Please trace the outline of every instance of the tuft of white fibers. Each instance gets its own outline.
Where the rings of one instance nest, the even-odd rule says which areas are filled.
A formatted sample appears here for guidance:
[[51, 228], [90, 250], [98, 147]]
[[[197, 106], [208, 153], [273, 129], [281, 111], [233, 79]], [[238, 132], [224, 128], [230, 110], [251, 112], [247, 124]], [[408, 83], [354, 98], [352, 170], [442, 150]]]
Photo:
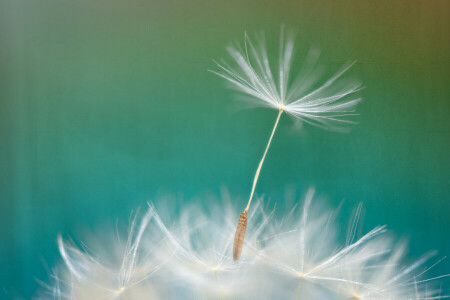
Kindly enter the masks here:
[[[339, 287], [342, 295], [356, 299], [370, 299], [387, 300], [400, 299], [404, 300], [409, 299], [434, 299], [449, 298], [441, 295], [441, 289], [436, 287], [433, 282], [440, 278], [446, 277], [449, 275], [441, 276], [438, 278], [424, 278], [425, 273], [441, 261], [436, 262], [430, 267], [424, 267], [427, 262], [438, 253], [432, 252], [426, 254], [415, 262], [409, 265], [401, 263], [405, 257], [406, 247], [404, 243], [399, 243], [395, 249], [385, 254], [374, 258], [365, 262], [363, 268], [355, 269], [348, 268], [346, 278], [356, 278], [366, 283], [363, 285], [355, 285], [350, 281], [342, 283]], [[419, 268], [425, 268], [421, 271], [418, 271]]]
[[[290, 298], [299, 298], [306, 290], [311, 289], [311, 284], [321, 286], [333, 290], [341, 283], [350, 283], [361, 287], [364, 283], [356, 279], [346, 279], [344, 271], [348, 268], [361, 268], [365, 262], [387, 251], [387, 245], [377, 238], [385, 232], [385, 226], [375, 228], [354, 242], [341, 246], [337, 241], [336, 225], [333, 221], [334, 213], [330, 211], [322, 212], [312, 210], [311, 206], [314, 193], [314, 189], [310, 189], [306, 195], [304, 204], [300, 209], [296, 207], [291, 212], [281, 223], [276, 225], [278, 234], [272, 238], [271, 245], [261, 252], [262, 262], [272, 269], [278, 272], [281, 280], [291, 279]], [[274, 282], [276, 286], [280, 282]]]
[[164, 273], [159, 270], [169, 261], [176, 249], [168, 242], [166, 237], [157, 225], [151, 224], [151, 220], [155, 218], [155, 211], [151, 208], [138, 220], [139, 212], [131, 218], [127, 235], [122, 239], [119, 231], [116, 235], [111, 232], [103, 233], [91, 239], [89, 247], [84, 242], [80, 248], [75, 243], [66, 241], [59, 235], [57, 241], [63, 264], [52, 276], [55, 282], [54, 287], [44, 292], [41, 298], [46, 299], [142, 299], [143, 294], [152, 299], [157, 299], [160, 293], [167, 294]]
[[247, 239], [244, 246], [246, 250], [243, 254], [239, 263], [233, 262], [232, 249], [234, 236], [235, 224], [239, 216], [229, 203], [209, 206], [208, 210], [202, 209], [197, 205], [190, 205], [184, 208], [177, 219], [170, 222], [171, 226], [167, 226], [159, 219], [163, 231], [167, 234], [168, 238], [178, 250], [174, 258], [168, 265], [177, 280], [173, 282], [183, 291], [183, 297], [195, 299], [202, 297], [216, 299], [233, 299], [247, 295], [250, 290], [254, 291], [258, 282], [253, 280], [241, 280], [244, 278], [257, 278], [257, 274], [253, 274], [254, 270], [253, 266], [257, 260], [259, 251], [264, 245], [264, 237], [270, 229], [268, 225], [273, 214], [272, 212], [268, 213], [263, 209], [261, 201], [256, 201], [255, 209], [249, 214], [249, 219], [253, 222], [249, 225]]
[[244, 46], [236, 43], [226, 48], [231, 58], [230, 62], [223, 60], [216, 63], [219, 69], [215, 71], [211, 71], [229, 82], [232, 88], [247, 96], [252, 103], [285, 112], [293, 117], [314, 125], [331, 129], [340, 129], [344, 123], [353, 123], [344, 117], [355, 115], [354, 107], [361, 99], [354, 94], [361, 90], [361, 83], [352, 79], [344, 79], [342, 75], [355, 63], [347, 63], [333, 75], [325, 80], [321, 81], [321, 68], [318, 64], [319, 53], [318, 49], [311, 49], [302, 67], [296, 70], [297, 77], [291, 78], [291, 71], [294, 55], [294, 36], [291, 31], [285, 34], [283, 28], [280, 36], [279, 57], [273, 59], [269, 57], [263, 33], [256, 35], [255, 43], [245, 34]]
[[361, 208], [359, 207], [347, 233], [348, 238], [342, 242], [335, 217], [336, 212], [325, 207], [319, 199], [314, 199], [314, 189], [309, 189], [301, 205], [295, 207], [286, 215], [279, 216], [275, 211], [265, 209], [263, 199], [256, 200], [254, 209], [249, 212], [249, 224], [241, 258], [238, 262], [233, 260], [233, 242], [235, 225], [240, 214], [227, 202], [205, 200], [206, 207], [196, 204], [187, 205], [178, 213], [160, 216], [153, 204], [149, 204], [148, 211], [139, 219], [138, 213], [133, 216], [126, 235], [102, 235], [89, 242], [87, 246], [79, 247], [58, 237], [58, 245], [63, 262], [53, 275], [54, 283], [45, 285], [39, 299], [255, 299], [416, 299], [441, 299], [449, 297], [440, 293], [439, 279], [448, 275], [428, 279], [424, 277], [430, 268], [424, 266], [436, 253], [427, 254], [412, 264], [403, 264], [406, 246], [403, 242], [396, 244], [383, 225], [357, 237], [357, 225]]

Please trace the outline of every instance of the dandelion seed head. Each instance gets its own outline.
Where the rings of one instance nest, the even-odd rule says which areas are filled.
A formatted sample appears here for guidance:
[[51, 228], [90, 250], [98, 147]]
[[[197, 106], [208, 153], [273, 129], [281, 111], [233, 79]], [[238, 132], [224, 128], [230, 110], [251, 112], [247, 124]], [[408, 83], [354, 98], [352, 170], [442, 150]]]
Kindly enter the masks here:
[[249, 211], [249, 224], [241, 260], [234, 263], [232, 256], [232, 244], [234, 236], [234, 226], [240, 214], [228, 202], [209, 199], [202, 199], [208, 203], [206, 209], [197, 204], [187, 205], [181, 212], [160, 216], [152, 203], [145, 214], [133, 214], [128, 231], [120, 231], [117, 236], [101, 234], [106, 239], [98, 238], [79, 248], [75, 243], [58, 238], [63, 264], [53, 272], [53, 284], [44, 284], [45, 291], [39, 299], [180, 299], [246, 299], [254, 297], [260, 299], [355, 299], [364, 300], [443, 299], [447, 297], [438, 284], [448, 275], [426, 279], [426, 273], [441, 261], [433, 251], [410, 263], [405, 265], [406, 243], [396, 243], [393, 237], [387, 233], [384, 226], [377, 227], [360, 236], [355, 234], [360, 206], [352, 220], [345, 242], [340, 241], [335, 218], [336, 212], [326, 207], [310, 188], [297, 208], [279, 216], [267, 207], [262, 199], [256, 199], [253, 210]]

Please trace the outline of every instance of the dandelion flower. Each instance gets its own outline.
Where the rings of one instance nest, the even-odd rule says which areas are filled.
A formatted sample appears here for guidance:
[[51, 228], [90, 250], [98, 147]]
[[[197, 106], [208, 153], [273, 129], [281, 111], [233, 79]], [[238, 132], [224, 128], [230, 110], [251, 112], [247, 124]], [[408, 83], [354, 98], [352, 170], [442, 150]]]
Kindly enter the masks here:
[[252, 98], [257, 104], [278, 110], [278, 114], [268, 142], [256, 172], [247, 205], [240, 217], [236, 231], [233, 249], [234, 260], [238, 260], [241, 254], [247, 223], [247, 215], [255, 190], [261, 169], [279, 122], [281, 115], [285, 112], [293, 117], [320, 127], [335, 128], [339, 125], [351, 122], [344, 117], [354, 114], [354, 107], [361, 99], [352, 96], [362, 87], [355, 81], [347, 81], [342, 79], [342, 75], [350, 68], [352, 64], [346, 65], [334, 75], [317, 88], [316, 78], [314, 74], [314, 68], [318, 57], [317, 52], [311, 52], [308, 60], [295, 80], [290, 80], [290, 74], [294, 51], [294, 39], [291, 33], [285, 35], [282, 29], [278, 62], [278, 68], [275, 70], [268, 56], [263, 36], [259, 37], [256, 45], [245, 34], [245, 44], [243, 49], [239, 44], [227, 48], [232, 60], [233, 64], [223, 61], [217, 64], [219, 70], [213, 72], [231, 83], [232, 87], [242, 93]]

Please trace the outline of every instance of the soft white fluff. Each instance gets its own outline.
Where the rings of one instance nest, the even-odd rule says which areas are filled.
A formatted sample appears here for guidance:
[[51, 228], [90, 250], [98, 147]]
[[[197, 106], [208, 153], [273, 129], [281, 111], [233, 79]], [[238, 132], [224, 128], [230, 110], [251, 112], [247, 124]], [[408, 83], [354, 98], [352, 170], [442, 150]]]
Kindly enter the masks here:
[[273, 63], [277, 60], [269, 56], [266, 48], [263, 34], [257, 36], [255, 44], [246, 34], [244, 46], [237, 44], [231, 45], [227, 49], [232, 61], [222, 60], [216, 63], [219, 69], [213, 72], [231, 83], [231, 87], [244, 94], [250, 96], [250, 100], [257, 105], [268, 107], [283, 111], [294, 117], [303, 121], [317, 126], [336, 129], [345, 123], [352, 123], [347, 119], [343, 117], [355, 115], [354, 107], [361, 99], [353, 95], [361, 89], [361, 85], [358, 81], [342, 78], [343, 74], [354, 64], [348, 63], [326, 80], [321, 82], [320, 68], [318, 64], [319, 53], [318, 49], [312, 49], [308, 55], [302, 67], [298, 70], [295, 78], [291, 79], [291, 70], [294, 54], [294, 37], [291, 33], [285, 34], [282, 29], [280, 41], [278, 64]]
[[286, 216], [277, 217], [276, 212], [263, 210], [263, 202], [259, 199], [249, 217], [248, 235], [243, 248], [242, 259], [233, 263], [232, 250], [235, 223], [240, 215], [226, 203], [209, 200], [207, 211], [196, 204], [185, 207], [181, 213], [165, 217], [160, 216], [152, 204], [139, 222], [135, 216], [131, 221], [128, 235], [122, 242], [120, 236], [106, 235], [99, 239], [104, 241], [95, 247], [81, 249], [59, 237], [58, 244], [64, 263], [54, 275], [55, 282], [47, 286], [40, 298], [47, 299], [369, 299], [441, 299], [439, 286], [431, 285], [436, 279], [423, 279], [425, 264], [432, 257], [428, 254], [411, 265], [402, 265], [405, 244], [396, 245], [387, 234], [384, 226], [375, 228], [355, 240], [353, 226], [349, 229], [350, 239], [340, 242], [333, 210], [320, 209], [322, 202], [313, 199], [314, 190], [310, 188], [301, 207], [295, 208]]

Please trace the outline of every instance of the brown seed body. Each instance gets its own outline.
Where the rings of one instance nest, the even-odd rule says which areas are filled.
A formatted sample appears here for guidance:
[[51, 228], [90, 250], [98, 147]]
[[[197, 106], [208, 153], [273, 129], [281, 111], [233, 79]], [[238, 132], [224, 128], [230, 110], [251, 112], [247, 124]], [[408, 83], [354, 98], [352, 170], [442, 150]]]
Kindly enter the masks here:
[[240, 216], [239, 220], [234, 239], [233, 252], [233, 259], [234, 261], [238, 261], [240, 257], [242, 250], [242, 248], [246, 231], [247, 223], [247, 215], [248, 211], [246, 209]]

